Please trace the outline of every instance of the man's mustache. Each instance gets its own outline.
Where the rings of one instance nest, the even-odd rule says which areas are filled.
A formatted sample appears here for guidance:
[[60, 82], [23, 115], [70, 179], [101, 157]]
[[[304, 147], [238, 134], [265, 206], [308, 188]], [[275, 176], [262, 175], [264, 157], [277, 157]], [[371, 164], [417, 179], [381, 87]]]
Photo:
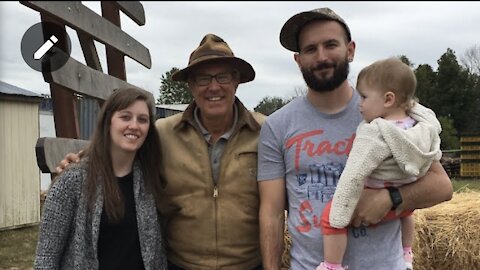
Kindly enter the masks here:
[[312, 70], [320, 70], [328, 68], [335, 68], [335, 63], [322, 62], [324, 63], [320, 63], [313, 68]]

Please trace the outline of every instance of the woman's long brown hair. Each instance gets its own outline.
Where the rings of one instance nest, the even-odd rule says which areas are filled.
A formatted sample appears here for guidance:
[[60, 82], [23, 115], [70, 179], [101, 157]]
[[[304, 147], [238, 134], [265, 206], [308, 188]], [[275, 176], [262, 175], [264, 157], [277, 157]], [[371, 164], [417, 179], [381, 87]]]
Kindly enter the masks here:
[[146, 192], [152, 193], [158, 207], [160, 190], [164, 186], [164, 182], [160, 177], [160, 168], [161, 156], [159, 135], [155, 127], [155, 108], [153, 99], [149, 93], [139, 89], [130, 87], [116, 89], [104, 103], [98, 119], [96, 128], [88, 148], [84, 154], [87, 158], [87, 176], [85, 188], [87, 196], [87, 201], [89, 208], [93, 211], [96, 193], [100, 184], [103, 188], [104, 206], [108, 219], [114, 222], [120, 220], [124, 214], [124, 205], [116, 178], [113, 171], [111, 152], [111, 142], [110, 129], [112, 116], [117, 111], [125, 109], [136, 101], [145, 101], [149, 110], [149, 129], [145, 140], [143, 144], [138, 150], [136, 154], [135, 161], [139, 161], [143, 175]]

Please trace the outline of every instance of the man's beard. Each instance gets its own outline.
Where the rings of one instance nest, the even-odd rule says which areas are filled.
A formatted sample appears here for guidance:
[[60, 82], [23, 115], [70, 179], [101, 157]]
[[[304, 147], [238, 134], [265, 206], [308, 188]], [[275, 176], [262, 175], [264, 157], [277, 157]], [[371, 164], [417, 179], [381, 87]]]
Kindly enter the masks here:
[[[334, 63], [320, 63], [315, 67], [311, 69], [301, 68], [302, 73], [305, 81], [308, 87], [313, 90], [317, 92], [327, 92], [332, 91], [338, 87], [347, 79], [349, 71], [349, 63], [347, 59], [343, 60], [336, 68]], [[324, 68], [335, 67], [334, 72], [332, 78], [320, 79], [315, 76], [314, 71], [323, 69]]]

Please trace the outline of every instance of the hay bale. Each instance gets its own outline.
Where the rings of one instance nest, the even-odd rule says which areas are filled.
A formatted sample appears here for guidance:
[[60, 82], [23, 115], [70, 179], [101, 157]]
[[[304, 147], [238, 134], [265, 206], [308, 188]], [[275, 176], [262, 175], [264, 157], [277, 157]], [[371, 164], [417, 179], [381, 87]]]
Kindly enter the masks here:
[[281, 270], [288, 270], [290, 266], [290, 251], [291, 243], [292, 241], [288, 231], [288, 211], [285, 211], [284, 240], [284, 251], [282, 257], [282, 263]]
[[417, 210], [415, 211], [416, 229], [414, 249], [414, 270], [421, 270], [474, 269], [480, 269], [480, 192], [467, 191], [459, 193], [454, 193], [452, 200], [435, 206], [430, 208]]
[[48, 189], [47, 191], [43, 190], [41, 190], [40, 195], [40, 208], [43, 209], [43, 206], [45, 202], [48, 192]]
[[[480, 269], [480, 192], [476, 192], [469, 190], [465, 190], [464, 192], [454, 193], [452, 200], [435, 206], [430, 208], [417, 210], [414, 213], [416, 223], [416, 227], [414, 249], [415, 256], [414, 261], [414, 270], [438, 270], [465, 269], [469, 270]], [[290, 254], [291, 238], [286, 228], [284, 238], [285, 250], [282, 259], [282, 270], [288, 270], [290, 263]]]

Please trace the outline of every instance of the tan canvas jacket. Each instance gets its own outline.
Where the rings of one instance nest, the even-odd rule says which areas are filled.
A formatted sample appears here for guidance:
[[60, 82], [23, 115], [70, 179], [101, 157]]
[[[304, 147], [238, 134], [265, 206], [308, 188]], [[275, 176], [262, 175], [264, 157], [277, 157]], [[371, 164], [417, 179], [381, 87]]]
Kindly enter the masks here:
[[256, 178], [257, 160], [257, 148], [260, 126], [264, 122], [265, 115], [248, 111], [237, 98], [238, 121], [233, 133], [225, 147], [221, 161], [218, 184], [213, 183], [207, 144], [194, 119], [194, 103], [190, 104], [184, 113], [157, 120], [156, 127], [159, 132], [162, 148], [162, 173], [167, 183], [163, 196], [160, 212], [167, 220], [166, 232], [167, 242], [167, 257], [173, 263], [185, 269], [217, 269], [248, 270], [261, 264], [261, 258], [259, 240], [259, 196]]

